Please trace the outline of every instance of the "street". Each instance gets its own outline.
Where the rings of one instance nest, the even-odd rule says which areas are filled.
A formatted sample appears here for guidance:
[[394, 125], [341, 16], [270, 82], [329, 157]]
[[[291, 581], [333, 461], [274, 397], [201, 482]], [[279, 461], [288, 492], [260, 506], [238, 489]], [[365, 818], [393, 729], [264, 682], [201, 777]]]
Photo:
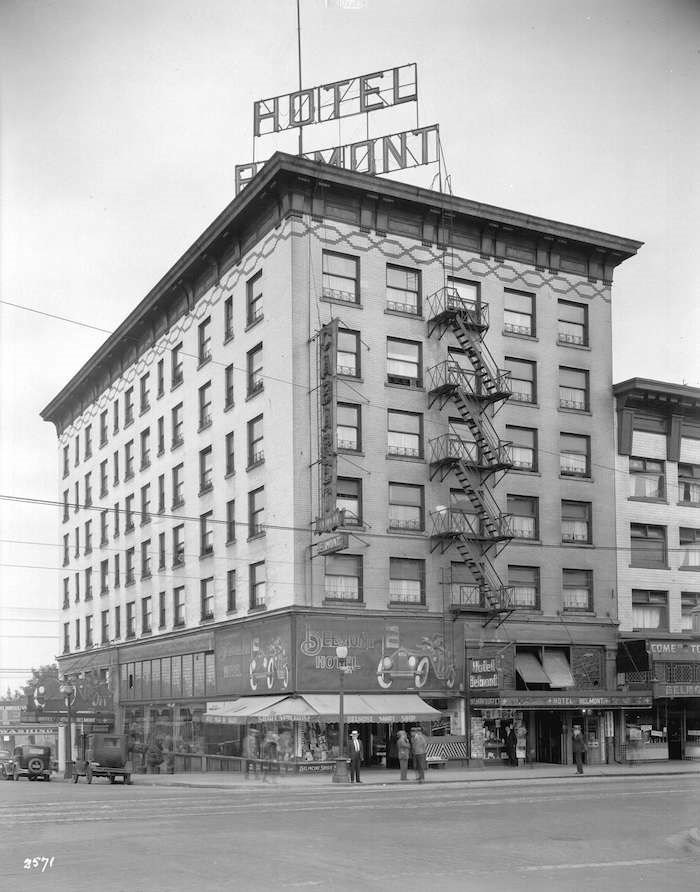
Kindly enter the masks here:
[[145, 778], [132, 785], [17, 782], [0, 784], [0, 825], [3, 829], [2, 878], [5, 889], [96, 890], [256, 890], [260, 889], [407, 890], [559, 890], [564, 886], [577, 890], [664, 888], [665, 892], [697, 890], [699, 849], [687, 843], [688, 830], [700, 826], [700, 777], [591, 778], [389, 786], [295, 788], [253, 782], [247, 787], [201, 790], [147, 785]]

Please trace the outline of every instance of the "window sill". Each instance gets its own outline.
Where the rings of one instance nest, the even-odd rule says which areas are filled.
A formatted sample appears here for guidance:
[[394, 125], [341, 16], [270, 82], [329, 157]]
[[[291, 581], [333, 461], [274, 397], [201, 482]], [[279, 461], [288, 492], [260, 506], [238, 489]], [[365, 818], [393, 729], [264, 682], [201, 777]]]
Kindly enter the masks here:
[[143, 629], [141, 633], [141, 637], [148, 637], [152, 636], [152, 629]]
[[132, 523], [128, 523], [125, 527], [124, 531], [126, 534], [131, 533], [134, 531], [135, 527], [133, 523], [132, 521]]
[[416, 392], [425, 392], [425, 389], [422, 383], [416, 383], [404, 384], [385, 381], [384, 384], [385, 388], [398, 389], [403, 391]]
[[427, 605], [422, 602], [415, 602], [410, 603], [389, 601], [387, 607], [392, 610], [398, 610], [411, 611], [417, 609], [422, 612], [427, 612]]
[[675, 504], [679, 507], [692, 507], [696, 508], [700, 507], [700, 502], [680, 501]]
[[200, 422], [197, 429], [197, 432], [200, 433], [206, 430], [212, 426], [213, 422], [210, 416], [208, 420]]
[[234, 538], [230, 539], [227, 539], [225, 543], [226, 547], [230, 546], [235, 545], [237, 540]]
[[236, 608], [229, 608], [231, 609], [227, 609], [226, 614], [227, 616], [231, 616], [236, 615], [238, 611], [237, 610]]
[[206, 616], [202, 616], [200, 619], [199, 626], [204, 625], [211, 624], [214, 620], [214, 613]]
[[319, 301], [340, 306], [362, 309], [363, 305], [358, 301], [348, 301], [327, 296], [322, 294]]
[[390, 535], [409, 536], [424, 537], [425, 533], [425, 528], [406, 528], [387, 526], [386, 533]]
[[147, 403], [140, 408], [140, 412], [139, 413], [140, 417], [147, 413], [151, 408], [151, 404]]
[[502, 329], [502, 337], [512, 338], [534, 342], [539, 342], [539, 338], [535, 335], [517, 332], [505, 329]]
[[234, 333], [232, 332], [228, 332], [230, 333], [226, 333], [224, 337], [223, 344], [226, 345], [232, 341], [233, 341], [234, 337]]
[[700, 566], [679, 566], [678, 570], [681, 572], [691, 572], [700, 573]]
[[570, 342], [557, 339], [556, 342], [557, 346], [572, 348], [578, 350], [587, 351], [591, 352], [591, 347], [586, 344], [579, 344], [574, 342]]
[[422, 314], [423, 313], [413, 313], [409, 311], [397, 310], [386, 307], [384, 309], [384, 314], [388, 315], [408, 318], [423, 322], [426, 320]]
[[539, 538], [530, 538], [530, 539], [515, 537], [515, 536], [510, 540], [510, 544], [515, 545], [529, 545], [540, 546], [543, 544]]
[[185, 563], [184, 559], [179, 561], [173, 562], [172, 567], [172, 569], [178, 569], [184, 567]]
[[561, 541], [561, 547], [570, 547], [580, 549], [590, 549], [596, 547], [590, 542]]
[[125, 420], [124, 425], [124, 431], [134, 423], [134, 419], [135, 418], [131, 417]]
[[573, 474], [559, 473], [559, 479], [562, 480], [580, 481], [592, 483], [593, 479], [590, 475], [586, 474]]
[[182, 628], [186, 625], [184, 620], [180, 620], [173, 623], [173, 628], [175, 629]]
[[404, 455], [387, 452], [385, 456], [386, 460], [395, 460], [407, 462], [425, 463], [425, 457], [421, 455], [414, 456], [412, 455]]
[[510, 474], [512, 473], [519, 474], [526, 474], [531, 476], [535, 476], [542, 477], [541, 473], [536, 469], [531, 469], [519, 467], [510, 467], [507, 472]]
[[199, 557], [200, 561], [205, 560], [209, 558], [213, 558], [214, 554], [214, 550], [212, 548], [211, 550], [200, 552], [200, 553]]
[[259, 324], [264, 320], [264, 314], [261, 314], [254, 319], [249, 321], [248, 321], [245, 327], [244, 331], [247, 332]]
[[235, 470], [230, 470], [225, 473], [225, 475], [224, 479], [228, 479], [234, 477], [235, 475]]
[[249, 472], [265, 464], [264, 458], [247, 465], [245, 471]]
[[662, 565], [658, 564], [654, 565], [635, 565], [630, 563], [627, 568], [634, 569], [656, 570], [663, 571], [667, 571], [671, 570], [670, 565], [666, 564]]
[[151, 522], [151, 515], [149, 514], [148, 516], [143, 518], [140, 522], [140, 527], [148, 526]]
[[171, 392], [182, 386], [184, 380], [184, 376], [180, 377], [171, 381]]
[[592, 416], [592, 412], [588, 409], [578, 409], [567, 407], [557, 406], [557, 412], [565, 414], [571, 414], [581, 416]]
[[250, 542], [255, 540], [264, 538], [266, 535], [266, 531], [262, 531], [262, 532], [255, 533], [247, 538], [247, 541]]
[[173, 452], [183, 445], [184, 443], [184, 438], [180, 439], [172, 442], [170, 451]]
[[351, 381], [355, 383], [362, 384], [364, 383], [364, 378], [361, 376], [336, 371], [336, 377], [341, 380], [346, 380]]
[[124, 479], [125, 483], [134, 478], [135, 475], [133, 470], [130, 470], [125, 473]]
[[263, 604], [264, 605], [251, 605], [248, 612], [251, 613], [263, 612], [267, 610], [267, 606]]
[[366, 604], [362, 601], [357, 601], [346, 599], [335, 599], [325, 596], [322, 602], [323, 606], [331, 606], [336, 608], [342, 605], [343, 608], [347, 607], [353, 609], [366, 609]]
[[149, 570], [148, 572], [142, 573], [140, 578], [142, 579], [140, 580], [148, 580], [152, 578], [152, 574]]
[[214, 488], [213, 484], [209, 484], [199, 489], [198, 496], [201, 497], [209, 493], [212, 493]]
[[264, 392], [264, 386], [261, 386], [253, 390], [246, 393], [245, 402], [248, 403], [256, 397]]
[[212, 361], [212, 357], [211, 353], [199, 358], [197, 367], [197, 371], [198, 371]]
[[156, 399], [157, 397], [158, 401], [160, 399], [164, 396], [165, 390], [164, 392], [164, 387], [163, 387], [158, 390]]
[[523, 400], [515, 398], [515, 394], [511, 394], [510, 398], [506, 401], [509, 408], [514, 406], [538, 409], [540, 408], [539, 402], [535, 401]]
[[171, 506], [171, 510], [176, 510], [184, 506], [185, 505], [185, 501], [184, 499], [180, 499], [180, 500], [173, 502]]

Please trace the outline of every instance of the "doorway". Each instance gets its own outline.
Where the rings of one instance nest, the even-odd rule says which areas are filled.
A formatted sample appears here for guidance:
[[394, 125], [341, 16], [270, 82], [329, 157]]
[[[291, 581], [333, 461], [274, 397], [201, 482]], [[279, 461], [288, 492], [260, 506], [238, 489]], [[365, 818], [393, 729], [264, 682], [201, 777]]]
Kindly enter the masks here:
[[669, 711], [667, 733], [669, 760], [681, 760], [683, 757], [683, 742], [684, 738], [683, 717], [683, 713], [679, 711]]
[[552, 764], [562, 764], [562, 733], [563, 729], [560, 714], [552, 712], [544, 712], [536, 714], [536, 761]]

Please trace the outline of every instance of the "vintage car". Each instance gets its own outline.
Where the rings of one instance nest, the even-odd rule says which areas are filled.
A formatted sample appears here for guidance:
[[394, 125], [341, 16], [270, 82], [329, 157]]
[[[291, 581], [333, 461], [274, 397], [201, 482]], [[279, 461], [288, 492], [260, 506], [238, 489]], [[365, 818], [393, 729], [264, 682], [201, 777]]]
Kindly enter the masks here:
[[40, 778], [46, 781], [51, 781], [51, 749], [47, 746], [23, 745], [15, 748], [13, 755], [13, 777], [15, 781], [24, 776], [33, 781]]
[[0, 750], [0, 778], [7, 780], [13, 780], [13, 760], [11, 754], [8, 750]]

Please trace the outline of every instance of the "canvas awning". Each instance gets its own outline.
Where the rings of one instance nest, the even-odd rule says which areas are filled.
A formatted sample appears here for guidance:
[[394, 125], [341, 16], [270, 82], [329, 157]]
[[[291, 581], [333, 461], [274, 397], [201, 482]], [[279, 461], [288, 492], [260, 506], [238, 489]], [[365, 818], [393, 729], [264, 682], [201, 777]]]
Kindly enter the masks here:
[[576, 686], [575, 681], [571, 673], [569, 662], [565, 653], [558, 651], [552, 651], [545, 648], [543, 656], [544, 671], [549, 678], [552, 688], [572, 688]]
[[207, 722], [229, 724], [244, 724], [259, 713], [269, 709], [287, 698], [283, 696], [265, 696], [242, 698], [235, 701], [217, 701], [207, 703], [207, 708], [203, 718]]
[[526, 684], [550, 684], [550, 679], [544, 670], [541, 664], [535, 655], [531, 653], [520, 653], [516, 655], [516, 670]]

